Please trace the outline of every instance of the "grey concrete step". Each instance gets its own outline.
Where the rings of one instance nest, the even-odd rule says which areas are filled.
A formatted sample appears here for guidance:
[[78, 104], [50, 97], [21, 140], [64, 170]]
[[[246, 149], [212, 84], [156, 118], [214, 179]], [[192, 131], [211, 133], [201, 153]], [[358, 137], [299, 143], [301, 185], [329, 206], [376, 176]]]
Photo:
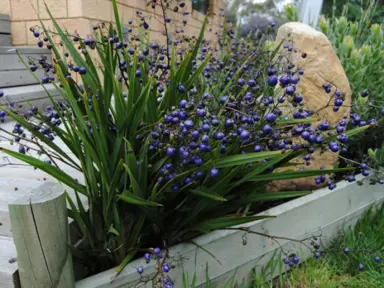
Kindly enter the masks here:
[[0, 47], [5, 46], [10, 46], [12, 45], [12, 41], [11, 36], [10, 34], [0, 34]]
[[0, 14], [0, 47], [5, 46], [10, 46], [12, 45], [11, 34], [10, 17], [9, 16], [4, 14]]
[[11, 34], [10, 18], [9, 15], [4, 14], [0, 14], [0, 34]]
[[[48, 49], [44, 49], [32, 47], [0, 47], [0, 88], [6, 87], [10, 87], [28, 85], [37, 83], [30, 71], [27, 69], [20, 59], [17, 51], [26, 63], [34, 61], [38, 67], [38, 61], [41, 57], [45, 57], [49, 63], [52, 61], [51, 53]], [[38, 69], [34, 74], [40, 78], [44, 75], [44, 71], [42, 69]]]
[[[47, 106], [52, 104], [46, 92], [43, 87], [39, 84], [32, 85], [15, 87], [6, 88], [2, 89], [5, 95], [2, 101], [0, 101], [0, 110], [2, 106], [8, 106], [10, 101], [15, 103], [14, 107], [18, 112], [25, 113], [31, 108], [27, 101], [32, 105], [38, 107], [40, 111], [44, 110]], [[54, 99], [59, 99], [60, 93], [54, 86], [53, 84], [46, 84], [45, 87]], [[7, 116], [6, 119], [10, 119]]]

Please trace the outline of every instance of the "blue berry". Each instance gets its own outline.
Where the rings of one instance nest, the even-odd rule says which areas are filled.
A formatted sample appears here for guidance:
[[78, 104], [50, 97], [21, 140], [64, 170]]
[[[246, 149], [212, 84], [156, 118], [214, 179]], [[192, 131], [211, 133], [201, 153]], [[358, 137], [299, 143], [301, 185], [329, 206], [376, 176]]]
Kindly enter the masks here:
[[360, 271], [363, 271], [365, 268], [364, 264], [359, 264], [358, 267]]
[[81, 75], [85, 75], [87, 72], [86, 68], [84, 67], [80, 67], [79, 72]]
[[300, 262], [300, 258], [296, 257], [294, 257], [293, 260], [294, 263], [297, 264]]
[[296, 94], [294, 97], [294, 102], [299, 103], [303, 101], [303, 95], [299, 94]]
[[185, 87], [183, 85], [179, 85], [178, 89], [180, 93], [184, 93], [185, 91]]
[[364, 176], [368, 176], [370, 173], [370, 171], [368, 170], [363, 170], [362, 175]]
[[361, 92], [361, 96], [365, 98], [365, 97], [369, 96], [369, 92], [366, 90], [365, 90]]
[[204, 117], [208, 114], [207, 113], [205, 109], [199, 109], [198, 108], [197, 113], [198, 116], [203, 118]]
[[161, 249], [160, 248], [156, 248], [155, 247], [154, 252], [157, 256], [160, 256], [161, 252]]
[[250, 137], [251, 133], [248, 131], [247, 130], [243, 130], [240, 135], [240, 137], [244, 140], [248, 139]]
[[185, 121], [184, 122], [184, 126], [189, 129], [190, 129], [194, 127], [194, 124], [192, 120], [187, 120]]
[[137, 271], [140, 275], [141, 274], [144, 272], [144, 268], [141, 266], [140, 265], [137, 269]]
[[351, 252], [349, 248], [345, 248], [344, 251], [345, 254], [349, 254]]
[[268, 79], [268, 84], [271, 86], [276, 86], [278, 82], [278, 77], [275, 75], [271, 75]]
[[292, 86], [288, 86], [286, 89], [286, 93], [290, 95], [292, 95], [296, 90], [295, 86], [291, 85]]
[[381, 262], [381, 259], [378, 255], [377, 257], [376, 255], [375, 260], [377, 263]]
[[363, 163], [360, 165], [361, 169], [366, 170], [364, 169], [368, 169], [368, 165], [364, 163]]
[[167, 156], [170, 157], [174, 157], [176, 154], [176, 148], [170, 147], [168, 147], [167, 150]]
[[149, 25], [145, 20], [143, 24], [144, 29], [146, 29], [146, 31], [149, 27]]
[[166, 263], [164, 263], [163, 266], [163, 271], [164, 273], [168, 273], [171, 269], [169, 265]]
[[4, 92], [0, 90], [0, 97], [3, 97], [4, 96]]
[[288, 265], [290, 262], [291, 261], [287, 258], [284, 258], [283, 261], [284, 264]]
[[151, 259], [151, 254], [150, 253], [146, 253], [145, 252], [144, 257], [147, 263], [149, 263]]
[[302, 56], [301, 54], [302, 58], [306, 58], [307, 57], [307, 53], [302, 53]]
[[219, 170], [217, 168], [213, 168], [211, 171], [211, 176], [213, 177], [217, 177], [219, 174]]
[[321, 253], [320, 252], [316, 252], [315, 254], [315, 258], [317, 258], [317, 259], [321, 257]]
[[24, 146], [20, 146], [19, 148], [19, 152], [23, 154], [27, 153], [26, 152], [26, 150]]
[[276, 121], [277, 117], [274, 113], [268, 113], [265, 117], [266, 121], [268, 122], [272, 122], [272, 123]]
[[182, 108], [186, 108], [186, 107], [188, 103], [188, 101], [184, 99], [182, 100], [181, 100], [179, 105], [181, 109]]
[[266, 124], [263, 128], [263, 132], [267, 134], [270, 134], [273, 130], [273, 128], [268, 124]]

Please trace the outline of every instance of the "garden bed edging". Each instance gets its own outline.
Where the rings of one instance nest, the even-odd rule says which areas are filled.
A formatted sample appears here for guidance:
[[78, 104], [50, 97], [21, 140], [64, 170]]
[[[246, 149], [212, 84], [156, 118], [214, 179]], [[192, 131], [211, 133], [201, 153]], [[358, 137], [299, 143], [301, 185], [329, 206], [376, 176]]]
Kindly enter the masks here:
[[[312, 235], [317, 236], [321, 235], [321, 246], [326, 248], [331, 239], [336, 236], [345, 225], [354, 225], [362, 214], [371, 206], [384, 202], [384, 188], [381, 184], [371, 185], [366, 180], [361, 187], [356, 182], [350, 183], [342, 180], [332, 192], [327, 188], [319, 189], [310, 194], [269, 209], [258, 215], [272, 215], [277, 217], [248, 223], [236, 227], [246, 227], [251, 230], [275, 236], [280, 236], [295, 239], [303, 239]], [[298, 253], [302, 261], [313, 256], [311, 251], [301, 244], [286, 240], [279, 240], [279, 244], [266, 237], [247, 233], [247, 244], [243, 245], [243, 239], [244, 231], [230, 230], [220, 230], [195, 238], [194, 242], [214, 255], [216, 259], [202, 249], [191, 243], [181, 243], [169, 249], [170, 259], [166, 261], [175, 266], [168, 274], [175, 283], [175, 288], [183, 287], [183, 270], [189, 274], [191, 280], [195, 271], [197, 276], [197, 285], [203, 285], [206, 280], [206, 263], [209, 268], [209, 278], [219, 287], [223, 287], [225, 282], [236, 273], [235, 278], [240, 284], [243, 280], [246, 284], [251, 284], [254, 271], [258, 273], [269, 261], [277, 249], [291, 250]], [[145, 264], [145, 260], [141, 258], [128, 264], [119, 276], [115, 278], [116, 269], [111, 269], [76, 282], [76, 288], [97, 288], [152, 287], [152, 281], [140, 283], [140, 276], [137, 272], [137, 267], [144, 266], [143, 281], [149, 276], [154, 275], [156, 262], [152, 260], [150, 264]], [[361, 175], [355, 176], [358, 181], [365, 178]], [[269, 275], [273, 277], [277, 275]]]

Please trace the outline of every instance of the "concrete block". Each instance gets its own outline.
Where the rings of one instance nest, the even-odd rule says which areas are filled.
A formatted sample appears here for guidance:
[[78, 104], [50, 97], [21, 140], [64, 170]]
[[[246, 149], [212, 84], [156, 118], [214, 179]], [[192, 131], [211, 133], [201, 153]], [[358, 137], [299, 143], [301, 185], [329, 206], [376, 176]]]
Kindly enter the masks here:
[[[28, 70], [27, 69], [20, 59], [16, 52], [16, 49], [12, 47], [0, 47], [0, 71], [24, 70]], [[34, 59], [38, 59], [42, 56], [46, 56], [49, 61], [51, 61], [51, 54], [49, 50], [45, 49], [34, 48], [22, 47], [17, 48], [17, 49], [25, 61], [27, 62]]]
[[[47, 94], [41, 85], [30, 85], [26, 86], [7, 88], [3, 89], [5, 96], [8, 101], [13, 101], [15, 104], [15, 109], [22, 113], [26, 113], [30, 108], [29, 104], [26, 101], [30, 102], [31, 105], [38, 107], [40, 111], [43, 111], [47, 106], [52, 104]], [[53, 84], [47, 84], [45, 86], [49, 93], [56, 99], [60, 99], [60, 93], [56, 89]], [[2, 104], [0, 108], [1, 109]]]
[[9, 15], [4, 14], [0, 14], [0, 34], [10, 34], [11, 32], [10, 19]]
[[[0, 34], [0, 47], [5, 46], [5, 47], [12, 46], [11, 35], [9, 34]], [[0, 62], [1, 64], [1, 59]]]

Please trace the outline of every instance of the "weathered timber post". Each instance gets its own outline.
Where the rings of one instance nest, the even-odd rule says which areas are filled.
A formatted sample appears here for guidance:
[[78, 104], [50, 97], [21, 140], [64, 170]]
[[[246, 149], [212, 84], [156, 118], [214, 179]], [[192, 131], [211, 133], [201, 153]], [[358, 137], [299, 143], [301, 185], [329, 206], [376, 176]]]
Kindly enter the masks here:
[[61, 288], [70, 288], [75, 287], [72, 259], [68, 243], [69, 238], [66, 200], [63, 186], [59, 184], [46, 182], [39, 187], [31, 191], [31, 193], [21, 198], [9, 205], [9, 210], [13, 237], [17, 252], [17, 258], [20, 280], [22, 288], [40, 288], [44, 287]]

